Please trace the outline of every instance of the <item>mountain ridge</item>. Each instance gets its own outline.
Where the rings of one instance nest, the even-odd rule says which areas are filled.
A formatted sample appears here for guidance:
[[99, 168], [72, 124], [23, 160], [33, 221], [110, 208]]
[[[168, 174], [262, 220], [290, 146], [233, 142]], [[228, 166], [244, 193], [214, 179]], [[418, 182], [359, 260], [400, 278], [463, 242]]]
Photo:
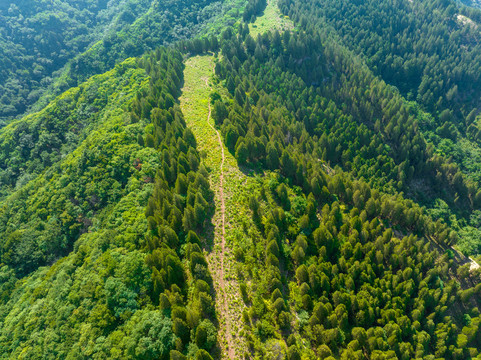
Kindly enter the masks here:
[[[305, 3], [294, 0], [264, 1], [250, 0], [205, 19], [204, 36], [187, 38], [125, 60], [99, 75], [89, 76], [89, 71], [79, 71], [79, 85], [59, 95], [45, 107], [0, 129], [0, 349], [0, 358], [137, 359], [281, 358], [370, 359], [422, 358], [475, 359], [480, 355], [480, 272], [458, 250], [478, 261], [479, 189], [476, 166], [468, 162], [469, 152], [475, 153], [477, 114], [450, 87], [437, 89], [444, 98], [435, 103], [418, 99], [397, 83], [400, 74], [384, 74], [377, 66], [391, 53], [385, 49], [369, 57], [363, 44], [373, 40], [370, 26], [355, 35], [359, 42], [346, 41], [367, 18], [376, 18], [392, 1], [375, 5], [315, 0]], [[477, 10], [456, 7], [454, 2], [425, 0], [414, 5], [423, 11], [439, 7], [431, 19], [438, 32], [440, 48], [462, 46], [464, 39], [442, 36], [450, 25], [437, 26], [458, 10], [476, 22]], [[183, 20], [205, 15], [218, 5], [177, 4]], [[418, 27], [411, 17], [399, 18], [402, 9], [414, 6], [403, 0], [391, 13], [391, 24]], [[351, 12], [368, 5], [372, 13], [361, 12], [356, 22], [349, 20]], [[426, 50], [432, 46], [428, 31], [417, 35]], [[151, 11], [153, 24], [159, 25], [161, 14]], [[110, 45], [121, 46], [121, 31]], [[379, 30], [391, 34], [393, 27], [379, 25]], [[111, 67], [99, 57], [98, 69]], [[392, 43], [402, 49], [404, 42], [395, 38]], [[195, 30], [198, 20], [184, 22]], [[459, 30], [470, 38], [471, 27]], [[463, 61], [458, 71], [470, 70]], [[450, 112], [448, 103], [455, 102], [456, 110]], [[345, 9], [340, 21], [337, 7]], [[405, 47], [407, 59], [413, 54]]]

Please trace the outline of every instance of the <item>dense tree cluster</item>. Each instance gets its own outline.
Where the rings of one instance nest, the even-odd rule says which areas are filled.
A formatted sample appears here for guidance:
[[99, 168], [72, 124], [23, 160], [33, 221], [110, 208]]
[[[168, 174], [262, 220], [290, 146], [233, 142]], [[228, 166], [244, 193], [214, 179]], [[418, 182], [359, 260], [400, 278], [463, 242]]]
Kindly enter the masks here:
[[[76, 359], [88, 357], [101, 358], [160, 359], [194, 357], [210, 358], [209, 352], [217, 350], [217, 329], [211, 277], [202, 248], [205, 243], [199, 236], [212, 213], [208, 174], [201, 163], [193, 133], [186, 127], [177, 102], [183, 77], [182, 57], [176, 50], [159, 49], [138, 60], [132, 59], [64, 95], [42, 112], [31, 116], [29, 121], [15, 123], [3, 130], [6, 145], [16, 143], [12, 136], [31, 136], [33, 144], [46, 134], [59, 139], [48, 147], [55, 157], [67, 141], [61, 134], [68, 128], [76, 137], [67, 146], [78, 148], [52, 165], [44, 164], [44, 173], [36, 174], [43, 169], [27, 169], [34, 178], [4, 200], [1, 210], [1, 315], [0, 344], [5, 353], [14, 357], [23, 351], [37, 357], [48, 356]], [[97, 106], [88, 125], [76, 113], [90, 106]], [[41, 153], [20, 151], [26, 163], [41, 160]], [[48, 303], [46, 307], [28, 307], [24, 300]], [[57, 265], [45, 273], [38, 269], [55, 261]], [[22, 305], [29, 309], [18, 316], [14, 315]], [[16, 281], [24, 278], [24, 286]], [[27, 329], [23, 327], [27, 321], [31, 324]], [[54, 313], [61, 316], [52, 321]]]
[[[470, 111], [478, 106], [481, 89], [479, 85], [479, 69], [481, 58], [481, 47], [477, 25], [463, 15], [471, 15], [475, 21], [479, 18], [480, 10], [459, 8], [459, 4], [454, 1], [402, 1], [360, 2], [324, 0], [309, 2], [282, 0], [279, 5], [281, 9], [308, 28], [330, 25], [339, 35], [345, 45], [364, 55], [370, 65], [386, 82], [396, 85], [404, 95], [416, 101], [439, 114], [446, 109], [453, 110], [454, 118], [463, 121]], [[439, 126], [445, 124], [440, 121]]]
[[[0, 10], [0, 51], [2, 55], [0, 62], [1, 99], [2, 107], [0, 111], [0, 117], [4, 117], [23, 113], [28, 105], [37, 100], [51, 80], [52, 74], [59, 69], [70, 59], [87, 48], [95, 38], [117, 15], [115, 11], [122, 11], [122, 7], [118, 1], [107, 7], [107, 1], [81, 1], [71, 4], [67, 2], [58, 2], [54, 5], [47, 2], [29, 1], [24, 1], [19, 3], [10, 2], [5, 4]], [[132, 9], [139, 11], [143, 9]]]
[[[457, 165], [435, 153], [426, 143], [418, 125], [420, 119], [417, 113], [408, 107], [398, 93], [381, 80], [375, 77], [348, 52], [338, 45], [329, 43], [324, 46], [319, 34], [285, 32], [282, 36], [278, 32], [262, 35], [256, 41], [242, 31], [239, 37], [224, 34], [227, 39], [221, 42], [221, 49], [227, 60], [216, 67], [217, 74], [222, 77], [236, 104], [226, 117], [225, 104], [220, 103], [214, 107], [214, 114], [224, 133], [226, 145], [241, 163], [261, 163], [272, 169], [277, 168], [279, 162], [285, 175], [296, 179], [296, 184], [301, 185], [306, 181], [303, 168], [299, 168], [290, 147], [297, 146], [332, 165], [339, 165], [357, 177], [368, 179], [373, 184], [387, 191], [406, 191], [417, 197], [416, 190], [422, 194], [425, 188], [413, 189], [412, 184], [422, 178], [436, 196], [443, 196], [451, 204], [465, 210], [480, 207], [481, 194], [477, 184], [464, 177]], [[217, 109], [224, 115], [218, 117]]]
[[177, 47], [184, 53], [193, 55], [205, 53], [209, 51], [219, 51], [219, 45], [217, 36], [213, 35], [212, 36], [200, 38], [196, 38], [187, 40], [182, 40], [176, 43]]
[[[229, 111], [220, 98], [214, 106], [214, 117], [221, 126], [226, 145], [240, 163], [252, 166], [261, 165], [271, 170], [279, 169], [281, 174], [306, 191], [325, 199], [333, 192], [344, 201], [368, 202], [372, 191], [357, 194], [350, 184], [351, 180], [334, 176], [334, 183], [329, 185], [326, 177], [329, 167], [320, 168], [319, 163], [325, 161], [335, 165], [340, 165], [358, 178], [369, 178], [371, 183], [389, 190], [385, 185], [395, 180], [406, 178], [410, 166], [422, 170], [424, 165], [427, 169], [437, 157], [427, 160], [427, 150], [423, 139], [409, 123], [415, 120], [404, 113], [407, 109], [395, 106], [395, 94], [389, 93], [389, 88], [384, 88], [384, 99], [394, 98], [390, 108], [388, 100], [382, 101], [380, 95], [377, 101], [375, 93], [384, 85], [372, 78], [371, 105], [373, 109], [365, 115], [354, 105], [346, 105], [348, 98], [342, 98], [344, 110], [338, 109], [334, 101], [349, 89], [355, 91], [359, 74], [351, 81], [344, 73], [343, 79], [346, 85], [339, 90], [328, 83], [321, 87], [306, 87], [305, 83], [295, 72], [298, 67], [298, 61], [290, 55], [290, 62], [294, 65], [291, 72], [287, 66], [280, 67], [284, 60], [281, 56], [274, 61], [267, 58], [272, 54], [291, 54], [283, 49], [270, 48], [263, 63], [253, 54], [248, 57], [249, 35], [244, 42], [234, 35], [229, 43], [228, 39], [223, 44], [225, 59], [216, 68], [220, 76], [225, 78], [226, 86], [230, 91], [234, 101]], [[418, 215], [401, 216], [402, 210], [387, 210], [386, 216], [393, 221], [418, 233], [429, 231], [430, 227], [422, 217], [423, 210], [410, 200], [406, 207], [414, 210]], [[381, 112], [378, 116], [384, 120], [388, 132], [395, 122], [398, 127], [405, 126], [406, 135], [402, 139], [396, 138], [390, 141], [392, 146], [382, 144], [389, 137], [385, 135], [376, 140], [376, 134], [363, 123], [372, 124], [375, 112]], [[272, 45], [277, 41], [281, 46], [300, 35], [284, 35], [284, 41], [277, 32], [257, 40], [256, 50], [262, 47], [258, 44], [263, 40]], [[235, 51], [241, 49], [245, 63], [241, 65]], [[385, 162], [366, 162], [365, 158], [383, 159], [384, 155]], [[320, 72], [315, 65], [311, 63], [305, 67]], [[409, 150], [418, 151], [413, 158], [409, 157]], [[316, 42], [311, 42], [305, 48], [314, 49]], [[447, 166], [440, 158], [439, 169]], [[337, 84], [336, 77], [333, 71], [330, 78]], [[335, 94], [334, 99], [323, 98], [329, 94]], [[413, 143], [406, 141], [409, 135], [414, 138]], [[325, 51], [322, 56], [335, 56]], [[385, 203], [382, 208], [393, 209]], [[385, 202], [379, 199], [378, 208]], [[236, 87], [233, 77], [239, 81]], [[380, 102], [386, 106], [386, 110], [382, 108]], [[237, 41], [240, 47], [234, 48]]]
[[[217, 342], [216, 318], [212, 279], [202, 249], [203, 244], [196, 233], [202, 231], [212, 213], [213, 195], [210, 189], [207, 171], [200, 162], [199, 155], [196, 150], [196, 140], [191, 130], [186, 128], [180, 108], [173, 102], [180, 94], [179, 89], [183, 77], [180, 54], [175, 58], [174, 71], [158, 64], [169, 53], [158, 50], [147, 57], [143, 57], [140, 63], [150, 73], [150, 83], [154, 90], [147, 95], [133, 100], [131, 117], [150, 117], [151, 123], [145, 130], [145, 138], [138, 138], [142, 143], [157, 150], [161, 161], [156, 174], [153, 193], [146, 208], [146, 215], [150, 231], [147, 241], [148, 255], [145, 262], [152, 268], [153, 291], [151, 296], [153, 303], [158, 304], [165, 314], [170, 314], [173, 324], [172, 330], [176, 336], [175, 356], [182, 357], [182, 352], [187, 353], [191, 356], [206, 350], [211, 351]], [[184, 268], [183, 262], [188, 262], [188, 270]]]
[[[427, 141], [429, 152], [451, 159], [450, 163], [428, 172], [426, 178], [439, 179], [439, 173], [451, 179], [452, 187], [441, 191], [457, 193], [452, 200], [458, 202], [469, 197], [472, 203], [477, 203], [481, 195], [478, 191], [481, 171], [478, 159], [479, 148], [478, 129], [479, 100], [481, 92], [478, 69], [481, 59], [479, 28], [481, 13], [478, 8], [467, 7], [456, 1], [401, 1], [361, 2], [324, 0], [309, 2], [283, 0], [279, 2], [280, 9], [308, 31], [318, 31], [333, 42], [343, 45], [361, 58], [372, 72], [389, 84], [395, 86], [410, 103], [409, 107], [417, 112], [416, 120], [418, 129]], [[461, 227], [471, 224], [469, 212], [457, 211], [452, 202], [448, 202]], [[430, 192], [428, 185], [419, 194], [418, 200], [431, 207], [435, 203], [422, 194]], [[470, 180], [459, 188], [461, 172]], [[440, 160], [436, 155], [430, 163], [438, 167]], [[422, 182], [416, 181], [406, 192], [416, 188]], [[466, 209], [466, 204], [460, 205], [459, 209]], [[458, 226], [455, 220], [452, 225]], [[360, 95], [350, 93], [356, 97]]]
[[[434, 222], [418, 204], [399, 195], [388, 195], [403, 188], [419, 175], [433, 178], [433, 186], [439, 197], [447, 183], [451, 191], [459, 192], [453, 202], [467, 201], [466, 190], [470, 185], [455, 166], [432, 152], [419, 131], [416, 116], [393, 89], [375, 77], [348, 52], [338, 46], [324, 43], [316, 33], [271, 33], [252, 39], [241, 26], [239, 34], [224, 33], [220, 43], [223, 57], [216, 67], [216, 73], [225, 83], [230, 97], [214, 100], [214, 118], [222, 130], [226, 145], [241, 165], [272, 170], [280, 174], [263, 180], [263, 189], [249, 202], [253, 218], [261, 237], [246, 231], [250, 241], [235, 252], [244, 269], [240, 291], [249, 310], [244, 313], [249, 350], [261, 357], [285, 353], [288, 358], [297, 359], [303, 356], [344, 359], [436, 357], [463, 359], [477, 356], [480, 338], [474, 335], [480, 320], [473, 294], [481, 289], [454, 279], [465, 271], [439, 250], [456, 242], [457, 234], [441, 221]], [[280, 338], [284, 340], [276, 351], [268, 345]], [[469, 206], [480, 206], [470, 199]], [[475, 199], [475, 187], [470, 196]]]
[[[249, 286], [242, 282], [241, 287], [248, 310], [242, 315], [247, 327], [249, 351], [266, 357], [272, 350], [265, 344], [282, 337], [287, 346], [283, 351], [291, 360], [303, 356], [322, 358], [358, 359], [373, 358], [429, 358], [464, 359], [477, 357], [481, 338], [477, 332], [481, 320], [475, 299], [481, 289], [480, 285], [469, 288], [461, 287], [455, 277], [467, 269], [456, 266], [446, 253], [443, 257], [429, 242], [414, 235], [404, 236], [395, 233], [369, 203], [355, 205], [350, 201], [319, 200], [311, 193], [307, 197], [301, 193], [287, 190], [280, 177], [276, 176], [265, 181], [258, 200], [252, 200], [253, 218], [263, 236], [260, 244], [253, 240], [241, 250]], [[367, 189], [366, 184], [354, 183], [358, 190]], [[320, 217], [316, 216], [317, 208], [321, 208]]]
[[72, 88], [54, 101], [41, 111], [27, 118], [13, 122], [4, 128], [0, 136], [0, 185], [2, 196], [11, 193], [13, 189], [19, 188], [70, 153], [83, 141], [88, 133], [98, 127], [108, 109], [122, 104], [119, 93], [127, 86], [137, 89], [145, 75], [135, 69], [135, 62], [129, 62], [119, 66], [109, 73], [88, 81], [76, 88]]
[[189, 1], [156, 1], [134, 0], [125, 1], [83, 0], [74, 2], [62, 1], [54, 3], [43, 1], [23, 1], [19, 3], [11, 3], [0, 8], [0, 105], [0, 120], [7, 120], [15, 116], [22, 114], [40, 99], [42, 107], [55, 95], [81, 83], [93, 75], [107, 71], [126, 58], [140, 55], [163, 44], [194, 36], [206, 22], [223, 11], [221, 3], [209, 0]]
[[[13, 267], [20, 276], [35, 270], [39, 266], [48, 264], [71, 251], [74, 241], [91, 226], [95, 215], [109, 205], [117, 201], [128, 192], [129, 177], [137, 171], [133, 165], [134, 149], [129, 148], [132, 135], [114, 138], [115, 126], [105, 124], [110, 118], [114, 122], [124, 122], [119, 116], [119, 106], [126, 106], [132, 99], [132, 94], [141, 90], [146, 79], [145, 71], [138, 68], [134, 60], [119, 66], [114, 70], [89, 82], [59, 98], [43, 111], [10, 125], [2, 130], [2, 190], [4, 197], [0, 210], [1, 247], [0, 254], [1, 262]], [[120, 96], [120, 91], [126, 86], [131, 87], [132, 93], [127, 97]]]

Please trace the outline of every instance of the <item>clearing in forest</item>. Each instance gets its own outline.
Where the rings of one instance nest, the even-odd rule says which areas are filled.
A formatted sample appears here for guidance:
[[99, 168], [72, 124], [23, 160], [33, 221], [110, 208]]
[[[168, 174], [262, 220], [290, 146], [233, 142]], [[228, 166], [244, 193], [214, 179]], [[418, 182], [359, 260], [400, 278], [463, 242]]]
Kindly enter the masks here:
[[249, 24], [249, 28], [251, 36], [255, 39], [258, 35], [269, 31], [279, 30], [278, 31], [290, 30], [294, 28], [293, 22], [286, 16], [282, 15], [279, 9], [277, 4], [277, 0], [267, 0], [267, 5], [262, 16], [256, 18], [255, 22]]
[[180, 102], [187, 126], [193, 131], [197, 141], [198, 148], [203, 158], [203, 162], [209, 172], [211, 187], [215, 194], [215, 213], [213, 218], [214, 230], [213, 248], [206, 254], [210, 272], [213, 277], [216, 294], [216, 310], [219, 320], [219, 341], [224, 358], [242, 358], [246, 347], [244, 339], [240, 335], [243, 327], [241, 316], [244, 306], [240, 293], [237, 279], [236, 262], [233, 254], [233, 250], [237, 238], [236, 229], [242, 228], [245, 217], [251, 217], [248, 202], [251, 185], [255, 186], [253, 178], [245, 175], [238, 168], [236, 159], [228, 152], [223, 143], [220, 133], [216, 128], [213, 120], [210, 115], [210, 93], [214, 90], [212, 83], [214, 60], [213, 56], [196, 56], [186, 60], [184, 74], [184, 86]]

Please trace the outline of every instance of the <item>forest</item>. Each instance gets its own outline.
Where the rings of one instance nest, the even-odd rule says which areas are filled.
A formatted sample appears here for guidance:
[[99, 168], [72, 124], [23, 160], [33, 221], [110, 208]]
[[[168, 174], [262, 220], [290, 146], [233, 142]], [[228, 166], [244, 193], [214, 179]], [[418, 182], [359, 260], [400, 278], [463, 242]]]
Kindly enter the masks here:
[[[481, 175], [479, 75], [481, 11], [474, 4], [443, 0], [384, 0], [373, 2], [320, 0], [176, 1], [67, 1], [0, 4], [0, 78], [2, 82], [0, 144], [0, 359], [449, 359], [481, 359]], [[62, 38], [55, 34], [60, 25], [65, 31]]]
[[221, 15], [227, 17], [230, 9], [220, 1], [203, 0], [199, 1], [116, 0], [112, 1], [99, 0], [61, 1], [36, 1], [28, 0], [19, 2], [8, 2], [4, 5], [0, 4], [0, 100], [0, 120], [4, 123], [27, 112], [40, 109], [48, 104], [56, 96], [72, 87], [76, 87], [93, 75], [105, 72], [121, 61], [129, 57], [138, 56], [161, 45], [165, 45], [180, 39], [193, 37], [202, 31], [206, 31], [206, 23], [220, 22]]

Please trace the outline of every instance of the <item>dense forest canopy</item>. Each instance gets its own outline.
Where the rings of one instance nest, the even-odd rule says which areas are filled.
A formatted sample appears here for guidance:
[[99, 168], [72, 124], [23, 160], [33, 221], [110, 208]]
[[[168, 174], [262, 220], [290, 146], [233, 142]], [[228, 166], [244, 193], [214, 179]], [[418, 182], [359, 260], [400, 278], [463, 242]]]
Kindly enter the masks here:
[[0, 112], [5, 123], [0, 134], [0, 358], [149, 359], [277, 358], [282, 359], [475, 359], [481, 357], [481, 187], [480, 46], [481, 11], [450, 0], [335, 1], [331, 0], [165, 1], [56, 1], [0, 3]]
[[[52, 74], [63, 66], [69, 60], [86, 49], [93, 42], [100, 39], [106, 30], [108, 24], [114, 21], [123, 6], [120, 1], [115, 2], [101, 1], [80, 1], [76, 2], [60, 1], [22, 1], [3, 3], [0, 12], [0, 50], [2, 59], [0, 77], [2, 85], [2, 117], [12, 116], [24, 112], [26, 107], [38, 99], [42, 91], [51, 81]], [[144, 3], [144, 9], [132, 7], [133, 11], [146, 11]]]
[[173, 1], [141, 0], [115, 1], [94, 0], [62, 1], [25, 1], [4, 3], [0, 11], [0, 120], [6, 121], [24, 113], [40, 100], [36, 108], [46, 105], [48, 100], [71, 87], [76, 86], [91, 76], [110, 70], [118, 62], [128, 57], [137, 56], [158, 46], [196, 35], [203, 27], [207, 21], [213, 21], [229, 11], [228, 5], [218, 1], [203, 0], [195, 1]]
[[[432, 313], [426, 307], [423, 286], [433, 281], [418, 260], [438, 257], [436, 248], [429, 250], [429, 243], [421, 242], [414, 246], [401, 245], [418, 241], [416, 235], [447, 245], [455, 242], [456, 234], [440, 223], [436, 223], [412, 202], [380, 193], [362, 181], [354, 181], [338, 168], [332, 177], [319, 164], [320, 159], [339, 165], [362, 178], [376, 178], [381, 183], [371, 182], [378, 188], [389, 181], [389, 174], [377, 171], [378, 161], [370, 165], [369, 156], [385, 158], [383, 172], [398, 162], [411, 161], [403, 156], [414, 150], [402, 150], [405, 146], [417, 148], [420, 153], [413, 156], [411, 166], [430, 172], [430, 165], [422, 165], [425, 145], [421, 137], [409, 146], [382, 130], [406, 111], [403, 134], [409, 135], [408, 111], [401, 106], [394, 109], [382, 102], [399, 100], [393, 89], [371, 77], [368, 70], [355, 65], [354, 59], [339, 46], [325, 43], [318, 37], [303, 33], [281, 36], [276, 32], [254, 40], [247, 34], [232, 37], [220, 45], [225, 56], [216, 68], [217, 75], [224, 78], [233, 100], [225, 112], [223, 103], [216, 106], [214, 115], [221, 126], [227, 147], [233, 152], [240, 163], [280, 170], [281, 177], [266, 179], [259, 193], [251, 197], [252, 221], [258, 232], [240, 244], [239, 255], [245, 266], [244, 300], [248, 308], [242, 317], [247, 325], [249, 350], [263, 357], [270, 351], [267, 343], [280, 336], [284, 337], [288, 353], [295, 358], [301, 354], [359, 360], [365, 356], [377, 358], [398, 358], [423, 357], [432, 354], [446, 358], [463, 358], [470, 355], [442, 334], [459, 326], [443, 320], [435, 326], [436, 317], [446, 311], [456, 318], [469, 308], [461, 309], [445, 303]], [[376, 114], [387, 121], [378, 125], [384, 138], [377, 145], [375, 134], [369, 133], [369, 126], [354, 123], [369, 120], [368, 114]], [[398, 227], [412, 234], [393, 243], [391, 229], [383, 229], [385, 225]], [[395, 273], [399, 275], [406, 270], [404, 280], [396, 280], [397, 290], [379, 289]], [[451, 271], [447, 257], [436, 274], [447, 283]], [[423, 303], [423, 312], [434, 320], [416, 323], [417, 303]], [[294, 330], [290, 327], [292, 310], [305, 317]], [[404, 285], [411, 290], [399, 296], [403, 305], [395, 305], [395, 295]], [[385, 253], [384, 241], [401, 252]], [[387, 142], [400, 150], [391, 153], [381, 145]], [[370, 104], [357, 89], [367, 87]], [[408, 285], [413, 270], [422, 277]], [[307, 196], [288, 189], [299, 186]], [[378, 331], [386, 334], [385, 344], [379, 338]], [[321, 209], [322, 219], [317, 218], [315, 209]], [[261, 250], [255, 243], [260, 239], [264, 242]], [[267, 272], [258, 268], [264, 261]], [[474, 347], [480, 339], [470, 338]], [[412, 127], [410, 136], [419, 136]], [[429, 340], [418, 342], [427, 333]], [[414, 175], [403, 174], [400, 181]], [[336, 102], [343, 104], [342, 109], [336, 109]], [[315, 83], [324, 77], [322, 87]], [[355, 99], [363, 108], [351, 104]], [[380, 93], [378, 106], [376, 92]]]
[[[379, 2], [323, 1], [306, 2], [284, 1], [281, 5], [293, 18], [310, 17], [323, 20], [336, 31], [347, 46], [364, 55], [371, 68], [387, 82], [397, 86], [409, 100], [414, 99], [436, 115], [446, 109], [450, 109], [454, 117], [461, 120], [479, 105], [480, 88], [477, 69], [480, 61], [480, 51], [479, 34], [475, 20], [465, 17], [472, 14], [463, 8], [459, 9], [455, 2], [445, 1], [383, 1]], [[308, 26], [322, 28], [322, 22], [310, 21]], [[478, 16], [478, 12], [473, 13]]]
[[[387, 83], [396, 87], [404, 97], [403, 102], [409, 101], [407, 108], [415, 116], [420, 135], [426, 140], [428, 149], [436, 154], [431, 160], [439, 164], [440, 156], [449, 161], [439, 173], [445, 173], [452, 183], [465, 177], [467, 189], [478, 189], [480, 182], [478, 123], [479, 103], [481, 92], [477, 71], [481, 57], [478, 26], [481, 14], [479, 10], [466, 7], [455, 1], [387, 1], [375, 2], [323, 1], [301, 2], [286, 0], [278, 3], [282, 10], [312, 31], [326, 32], [362, 58], [373, 72]], [[408, 181], [408, 186], [403, 190], [418, 201], [432, 209], [432, 213], [443, 218], [463, 234], [463, 249], [468, 250], [467, 242], [479, 244], [480, 234], [475, 230], [477, 212], [466, 212], [466, 205], [461, 205], [457, 210], [452, 201], [446, 201], [450, 209], [446, 215], [442, 207], [446, 198], [433, 193], [429, 187], [422, 186], [424, 182], [437, 176], [437, 169], [422, 181]], [[466, 191], [455, 187], [443, 193], [452, 195], [459, 200], [466, 199]], [[414, 173], [419, 173], [419, 167], [413, 167]]]

